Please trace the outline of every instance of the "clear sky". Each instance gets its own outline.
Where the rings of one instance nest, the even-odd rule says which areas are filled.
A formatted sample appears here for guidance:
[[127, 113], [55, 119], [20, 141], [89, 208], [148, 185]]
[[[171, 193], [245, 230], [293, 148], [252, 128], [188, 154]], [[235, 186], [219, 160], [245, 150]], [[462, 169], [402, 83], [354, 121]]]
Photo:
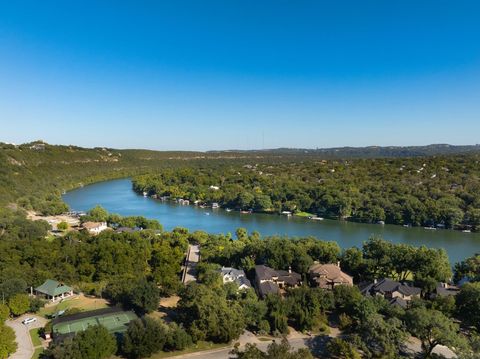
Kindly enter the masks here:
[[52, 143], [125, 148], [179, 149], [190, 150], [387, 145], [416, 145], [434, 143], [469, 144], [480, 143], [480, 1], [411, 0], [391, 1], [294, 0], [148, 1], [79, 1], [19, 0], [0, 2], [0, 141], [19, 143], [39, 139]]

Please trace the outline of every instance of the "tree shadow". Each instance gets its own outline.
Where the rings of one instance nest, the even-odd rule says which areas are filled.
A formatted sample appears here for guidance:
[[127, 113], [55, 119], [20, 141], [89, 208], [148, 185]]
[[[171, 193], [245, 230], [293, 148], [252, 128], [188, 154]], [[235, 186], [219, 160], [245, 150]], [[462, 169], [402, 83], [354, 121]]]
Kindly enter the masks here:
[[332, 338], [331, 338], [327, 335], [320, 335], [322, 336], [317, 336], [309, 338], [305, 340], [305, 344], [315, 357], [323, 357], [327, 355], [328, 354], [327, 349], [327, 345]]

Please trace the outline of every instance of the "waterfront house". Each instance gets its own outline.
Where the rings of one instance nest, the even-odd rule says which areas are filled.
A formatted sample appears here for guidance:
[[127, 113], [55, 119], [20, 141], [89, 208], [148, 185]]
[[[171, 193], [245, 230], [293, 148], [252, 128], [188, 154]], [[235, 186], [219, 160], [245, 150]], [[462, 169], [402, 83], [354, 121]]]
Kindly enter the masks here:
[[414, 298], [419, 298], [421, 293], [421, 289], [413, 286], [392, 280], [387, 278], [385, 278], [378, 280], [374, 280], [373, 282], [360, 284], [359, 287], [362, 294], [366, 296], [381, 296], [387, 300], [393, 305], [398, 305], [404, 308], [407, 307], [409, 301], [410, 301]]
[[332, 290], [336, 285], [342, 285], [353, 286], [353, 278], [349, 275], [345, 273], [341, 270], [340, 263], [334, 264], [326, 264], [314, 263], [309, 269], [309, 275], [311, 283], [315, 286], [324, 289], [328, 289]]
[[108, 229], [107, 223], [105, 222], [86, 222], [82, 224], [83, 229], [87, 230], [89, 234], [96, 235], [97, 235], [103, 231]]
[[444, 297], [453, 296], [457, 295], [460, 290], [460, 288], [454, 285], [446, 283], [439, 282], [436, 287], [434, 291], [430, 294], [430, 298], [433, 299], [437, 297]]
[[220, 269], [220, 273], [224, 284], [226, 283], [233, 282], [237, 283], [239, 287], [239, 289], [243, 290], [244, 289], [248, 289], [252, 287], [250, 282], [246, 277], [245, 272], [242, 270], [237, 269], [229, 267], [223, 267]]
[[288, 271], [282, 270], [276, 270], [264, 265], [255, 265], [255, 285], [258, 293], [262, 298], [269, 294], [281, 294], [287, 288], [294, 288], [301, 285], [301, 275], [288, 269]]
[[60, 282], [51, 279], [47, 279], [43, 284], [35, 288], [35, 293], [38, 297], [42, 297], [53, 302], [59, 300], [69, 297], [73, 295], [73, 289], [70, 287]]

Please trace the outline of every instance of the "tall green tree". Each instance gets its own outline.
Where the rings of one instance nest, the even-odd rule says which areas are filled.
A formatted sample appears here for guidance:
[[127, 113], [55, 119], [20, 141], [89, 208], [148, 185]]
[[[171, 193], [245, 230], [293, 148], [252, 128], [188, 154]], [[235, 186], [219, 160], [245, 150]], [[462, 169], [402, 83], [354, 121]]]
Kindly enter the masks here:
[[12, 314], [16, 316], [22, 315], [28, 311], [30, 307], [30, 303], [29, 298], [27, 294], [16, 294], [10, 298], [8, 302], [8, 305]]
[[406, 312], [406, 323], [408, 331], [422, 342], [423, 358], [430, 358], [433, 350], [438, 345], [443, 345], [451, 348], [459, 348], [465, 345], [465, 342], [463, 338], [459, 333], [459, 326], [454, 322], [439, 311], [426, 309], [425, 307], [417, 307]]
[[0, 326], [0, 359], [7, 359], [10, 355], [15, 352], [17, 348], [17, 344], [15, 341], [15, 334], [12, 328], [8, 327], [1, 323]]
[[135, 320], [129, 323], [128, 329], [123, 338], [122, 347], [122, 352], [129, 358], [137, 359], [138, 358], [145, 358], [150, 356], [153, 354], [162, 350], [167, 340], [167, 329], [165, 325], [159, 321], [148, 317], [143, 317], [143, 318]]
[[465, 324], [475, 326], [479, 332], [480, 330], [480, 281], [475, 283], [468, 283], [462, 286], [459, 292], [455, 298], [457, 310], [459, 316]]

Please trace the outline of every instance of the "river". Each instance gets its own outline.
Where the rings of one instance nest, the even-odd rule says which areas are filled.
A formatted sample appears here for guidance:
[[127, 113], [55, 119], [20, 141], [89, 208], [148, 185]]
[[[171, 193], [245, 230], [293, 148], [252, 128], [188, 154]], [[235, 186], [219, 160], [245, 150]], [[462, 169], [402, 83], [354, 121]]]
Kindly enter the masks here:
[[198, 230], [203, 230], [210, 233], [234, 233], [237, 228], [244, 227], [250, 232], [257, 231], [263, 235], [314, 236], [319, 239], [337, 242], [343, 248], [359, 246], [372, 235], [377, 235], [394, 243], [404, 243], [417, 246], [424, 245], [437, 248], [445, 248], [452, 263], [460, 261], [480, 251], [480, 233], [466, 233], [450, 230], [429, 230], [421, 228], [406, 228], [401, 226], [364, 224], [332, 220], [314, 221], [304, 218], [289, 217], [267, 214], [241, 214], [237, 212], [227, 212], [221, 209], [203, 209], [192, 205], [187, 206], [146, 198], [133, 192], [130, 179], [122, 179], [96, 183], [66, 193], [63, 198], [72, 210], [85, 211], [97, 205], [101, 205], [110, 212], [126, 216], [137, 215], [159, 220], [166, 230], [170, 230], [178, 226], [187, 228], [191, 231]]

